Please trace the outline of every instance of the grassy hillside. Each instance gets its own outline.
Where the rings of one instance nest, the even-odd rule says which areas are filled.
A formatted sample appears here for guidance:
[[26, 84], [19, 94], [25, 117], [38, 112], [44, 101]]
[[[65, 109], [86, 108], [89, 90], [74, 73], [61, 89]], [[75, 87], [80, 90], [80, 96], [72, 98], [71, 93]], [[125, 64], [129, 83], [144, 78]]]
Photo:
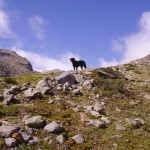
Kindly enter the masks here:
[[[56, 149], [61, 150], [71, 149], [72, 150], [107, 150], [111, 149], [124, 150], [146, 150], [150, 149], [150, 68], [145, 68], [145, 66], [137, 66], [133, 64], [125, 64], [127, 65], [108, 68], [100, 68], [87, 71], [81, 71], [84, 77], [93, 80], [93, 89], [90, 91], [82, 88], [83, 95], [74, 95], [69, 91], [58, 91], [53, 95], [49, 95], [45, 96], [41, 99], [37, 99], [27, 102], [23, 102], [20, 104], [15, 104], [5, 107], [0, 101], [0, 114], [1, 120], [5, 120], [12, 123], [18, 124], [23, 126], [22, 119], [25, 115], [35, 116], [36, 115], [41, 115], [47, 122], [54, 121], [60, 122], [63, 126], [63, 130], [55, 134], [48, 133], [42, 129], [33, 129], [33, 136], [39, 137], [40, 143], [33, 145], [25, 144], [21, 144], [18, 146], [18, 150], [28, 149], [33, 150], [40, 148], [44, 150]], [[34, 85], [45, 76], [47, 76], [51, 79], [58, 75], [56, 73], [53, 72], [45, 74], [35, 74], [23, 76], [4, 78], [0, 78], [0, 93], [3, 93], [4, 89], [12, 86], [13, 85], [18, 85], [20, 86], [25, 83], [30, 83]], [[106, 124], [105, 128], [98, 128], [81, 121], [81, 113], [85, 113], [87, 117], [91, 119], [97, 119], [97, 117], [85, 112], [85, 107], [94, 105], [97, 102], [103, 104], [105, 114], [99, 117], [99, 120], [103, 116], [111, 122]], [[145, 121], [146, 123], [136, 128], [126, 122], [124, 118], [139, 118]], [[79, 133], [83, 134], [85, 139], [83, 143], [77, 144], [71, 137]], [[65, 136], [66, 140], [61, 144], [56, 141], [56, 137], [61, 134]], [[4, 139], [0, 138], [0, 149], [7, 149], [5, 146]], [[119, 130], [115, 128], [119, 125], [125, 127], [125, 130]], [[48, 104], [48, 100], [53, 100], [53, 104]], [[61, 98], [61, 100], [56, 100], [56, 96]], [[46, 137], [50, 137], [50, 140], [45, 140]], [[22, 95], [20, 93], [20, 100], [22, 99]]]

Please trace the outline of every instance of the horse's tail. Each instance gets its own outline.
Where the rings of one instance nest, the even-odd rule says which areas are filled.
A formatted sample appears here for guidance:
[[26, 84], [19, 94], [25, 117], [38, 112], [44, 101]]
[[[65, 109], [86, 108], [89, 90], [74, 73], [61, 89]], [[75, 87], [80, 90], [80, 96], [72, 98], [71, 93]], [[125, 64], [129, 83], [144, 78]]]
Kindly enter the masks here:
[[86, 67], [86, 63], [84, 61], [83, 65], [85, 69]]

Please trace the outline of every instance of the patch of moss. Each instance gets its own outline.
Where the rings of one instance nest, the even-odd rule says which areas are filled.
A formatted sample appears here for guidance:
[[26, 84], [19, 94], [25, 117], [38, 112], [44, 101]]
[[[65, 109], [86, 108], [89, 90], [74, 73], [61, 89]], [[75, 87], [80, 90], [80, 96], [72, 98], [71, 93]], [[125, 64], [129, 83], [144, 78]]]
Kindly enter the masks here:
[[10, 105], [6, 107], [1, 107], [0, 110], [0, 115], [4, 117], [13, 116], [18, 116], [20, 112], [20, 106], [18, 105]]

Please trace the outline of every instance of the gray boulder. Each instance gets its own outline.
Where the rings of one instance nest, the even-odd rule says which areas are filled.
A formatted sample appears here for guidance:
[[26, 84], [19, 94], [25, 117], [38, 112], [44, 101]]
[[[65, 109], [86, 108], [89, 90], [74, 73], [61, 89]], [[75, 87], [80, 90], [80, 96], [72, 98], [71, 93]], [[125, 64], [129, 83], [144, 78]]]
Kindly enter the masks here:
[[11, 136], [20, 129], [20, 127], [13, 125], [15, 126], [11, 125], [13, 126], [9, 125], [3, 125], [1, 126], [0, 127], [0, 137], [5, 137], [6, 138]]
[[87, 80], [83, 82], [83, 87], [86, 89], [91, 90], [92, 88], [92, 84], [90, 80]]
[[19, 93], [20, 91], [20, 87], [16, 86], [11, 86], [11, 88], [9, 89], [5, 89], [4, 93], [7, 94], [11, 94], [15, 95]]
[[59, 75], [60, 76], [55, 77], [55, 79], [57, 82], [57, 83], [61, 84], [65, 84], [67, 82], [71, 85], [76, 83], [75, 77], [69, 72], [65, 72]]
[[82, 95], [82, 92], [81, 94], [80, 89], [75, 89], [71, 92], [75, 95]]
[[89, 122], [94, 126], [100, 128], [104, 128], [105, 127], [105, 123], [104, 122], [97, 119], [90, 119]]
[[116, 125], [116, 130], [123, 130], [123, 131], [127, 129], [125, 127], [120, 125]]
[[3, 104], [6, 105], [14, 104], [21, 103], [13, 96], [15, 95], [10, 94], [9, 95], [5, 95], [4, 98]]
[[34, 145], [39, 143], [41, 141], [36, 137], [32, 137], [34, 138], [28, 141], [30, 142], [27, 142], [31, 145]]
[[43, 96], [44, 95], [49, 94], [53, 88], [49, 79], [45, 77], [44, 79], [40, 80], [37, 84], [35, 89], [37, 90], [35, 91], [41, 92]]
[[51, 123], [46, 125], [44, 128], [44, 130], [45, 130], [49, 132], [54, 133], [60, 131], [62, 128], [60, 124], [54, 121], [52, 122]]
[[36, 128], [41, 128], [45, 126], [45, 120], [42, 119], [42, 116], [35, 116], [30, 118], [26, 120], [25, 121], [25, 125], [29, 126], [27, 127]]
[[131, 118], [125, 118], [125, 122], [129, 125], [135, 128], [139, 127], [138, 126], [137, 122], [133, 119]]
[[84, 136], [81, 134], [79, 134], [72, 137], [72, 139], [74, 139], [76, 143], [80, 144], [84, 142]]
[[27, 98], [33, 99], [38, 98], [42, 98], [42, 93], [38, 91], [37, 91], [33, 88], [29, 88], [29, 89], [24, 91], [24, 96]]
[[56, 140], [61, 144], [64, 143], [65, 139], [66, 138], [62, 135], [58, 135], [60, 136], [57, 136]]
[[9, 137], [10, 138], [5, 138], [5, 143], [7, 147], [14, 148], [18, 146], [18, 143], [16, 139]]

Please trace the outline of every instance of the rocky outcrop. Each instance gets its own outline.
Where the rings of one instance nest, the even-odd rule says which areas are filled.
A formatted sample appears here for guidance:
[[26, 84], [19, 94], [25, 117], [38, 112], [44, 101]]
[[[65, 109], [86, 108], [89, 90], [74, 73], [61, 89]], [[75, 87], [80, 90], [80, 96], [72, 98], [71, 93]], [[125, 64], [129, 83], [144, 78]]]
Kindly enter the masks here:
[[11, 76], [22, 75], [31, 73], [33, 70], [31, 63], [25, 58], [18, 55], [16, 52], [8, 50], [2, 49], [0, 49], [0, 77], [6, 77]]

